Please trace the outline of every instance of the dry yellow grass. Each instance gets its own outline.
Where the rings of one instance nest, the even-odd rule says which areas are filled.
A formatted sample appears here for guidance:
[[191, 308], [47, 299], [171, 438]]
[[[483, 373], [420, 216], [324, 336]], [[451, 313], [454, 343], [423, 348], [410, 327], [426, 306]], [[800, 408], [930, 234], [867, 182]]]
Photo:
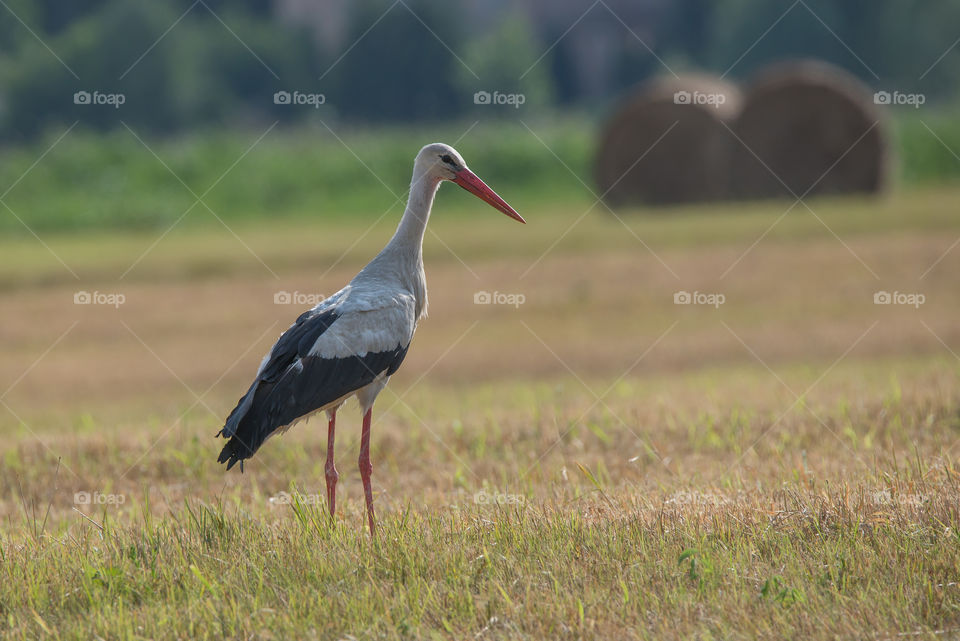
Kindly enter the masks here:
[[[145, 237], [105, 238], [98, 253], [92, 239], [53, 239], [50, 244], [81, 277], [77, 282], [53, 258], [33, 255], [0, 266], [4, 300], [0, 378], [2, 573], [0, 630], [12, 638], [274, 637], [462, 637], [834, 638], [956, 635], [960, 562], [956, 444], [960, 431], [960, 301], [955, 288], [960, 249], [949, 253], [960, 225], [944, 212], [956, 196], [948, 191], [881, 203], [840, 201], [813, 205], [843, 240], [798, 210], [750, 249], [786, 206], [779, 203], [626, 222], [591, 214], [562, 236], [582, 212], [535, 213], [519, 232], [495, 218], [437, 220], [426, 251], [432, 305], [402, 369], [377, 404], [373, 431], [374, 487], [383, 529], [376, 545], [364, 535], [356, 460], [359, 416], [343, 411], [338, 442], [341, 512], [331, 525], [323, 515], [323, 424], [312, 421], [265, 445], [243, 475], [216, 466], [216, 432], [270, 343], [303, 306], [273, 304], [275, 292], [330, 293], [345, 282], [392, 227], [385, 221], [335, 266], [334, 249], [312, 252], [313, 237], [348, 244], [363, 228], [240, 230], [276, 277], [225, 233], [206, 229], [171, 235], [122, 280], [118, 277], [149, 244]], [[125, 295], [121, 307], [72, 304], [80, 289]], [[524, 294], [521, 307], [473, 304], [478, 290]], [[876, 291], [924, 294], [920, 307], [873, 304]], [[673, 304], [680, 291], [724, 294], [720, 307]], [[94, 504], [75, 502], [88, 491]]]

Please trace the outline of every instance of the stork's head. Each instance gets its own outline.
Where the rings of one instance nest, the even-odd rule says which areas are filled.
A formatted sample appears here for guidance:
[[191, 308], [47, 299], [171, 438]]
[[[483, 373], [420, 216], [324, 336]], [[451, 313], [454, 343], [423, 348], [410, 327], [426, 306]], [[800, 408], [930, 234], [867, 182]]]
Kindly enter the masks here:
[[453, 182], [510, 217], [522, 223], [526, 222], [519, 214], [467, 167], [466, 163], [458, 152], [450, 146], [442, 143], [432, 143], [422, 148], [418, 154], [415, 163], [415, 175], [421, 180], [441, 181], [445, 180]]

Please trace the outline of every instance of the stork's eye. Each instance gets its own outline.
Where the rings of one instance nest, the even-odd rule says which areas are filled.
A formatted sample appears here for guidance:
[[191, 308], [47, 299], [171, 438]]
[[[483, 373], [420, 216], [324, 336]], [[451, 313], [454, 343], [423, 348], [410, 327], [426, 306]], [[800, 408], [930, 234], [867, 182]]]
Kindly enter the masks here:
[[440, 157], [443, 162], [448, 164], [452, 166], [456, 166], [453, 160], [449, 154], [445, 154]]

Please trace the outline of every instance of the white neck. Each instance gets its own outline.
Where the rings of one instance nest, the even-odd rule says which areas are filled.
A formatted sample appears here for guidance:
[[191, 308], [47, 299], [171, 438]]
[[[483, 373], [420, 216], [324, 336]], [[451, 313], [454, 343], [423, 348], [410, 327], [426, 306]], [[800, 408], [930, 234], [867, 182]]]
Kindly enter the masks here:
[[411, 258], [419, 258], [422, 254], [422, 244], [426, 227], [431, 211], [434, 198], [440, 183], [439, 179], [428, 176], [419, 176], [415, 173], [412, 179], [408, 201], [403, 215], [396, 231], [387, 248], [395, 248], [401, 255]]
[[377, 257], [359, 274], [357, 278], [373, 277], [381, 281], [384, 277], [395, 279], [398, 284], [414, 295], [417, 303], [416, 314], [418, 318], [426, 312], [427, 300], [426, 286], [422, 255], [422, 245], [426, 227], [430, 214], [434, 198], [440, 183], [438, 178], [421, 175], [415, 170], [405, 211], [394, 235]]

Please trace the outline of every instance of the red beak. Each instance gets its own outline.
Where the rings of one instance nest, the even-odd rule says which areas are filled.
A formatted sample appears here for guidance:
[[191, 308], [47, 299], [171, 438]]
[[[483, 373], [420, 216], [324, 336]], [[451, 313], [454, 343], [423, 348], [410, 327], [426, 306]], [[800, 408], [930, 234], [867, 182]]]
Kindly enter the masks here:
[[508, 204], [478, 177], [468, 169], [464, 168], [457, 172], [455, 177], [452, 181], [490, 205], [510, 217], [522, 223], [526, 223], [524, 219]]

